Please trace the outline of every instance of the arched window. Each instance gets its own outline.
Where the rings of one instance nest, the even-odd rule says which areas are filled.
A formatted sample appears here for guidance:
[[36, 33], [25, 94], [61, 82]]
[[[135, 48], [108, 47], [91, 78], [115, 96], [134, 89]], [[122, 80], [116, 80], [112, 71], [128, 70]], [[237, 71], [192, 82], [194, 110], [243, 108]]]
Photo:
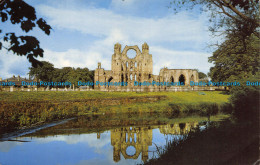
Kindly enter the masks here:
[[185, 133], [184, 130], [185, 132], [186, 123], [181, 123], [179, 124], [180, 132], [181, 134]]
[[192, 75], [190, 79], [190, 81], [193, 81], [194, 83], [194, 76]]
[[127, 55], [129, 58], [133, 58], [136, 57], [136, 53], [137, 54], [135, 50], [134, 49], [130, 49], [127, 51]]
[[[110, 77], [108, 80], [109, 83], [112, 81], [113, 77]], [[110, 84], [107, 85], [110, 86]]]
[[183, 74], [181, 74], [179, 78], [180, 85], [185, 85], [185, 78]]
[[122, 73], [121, 76], [121, 82], [124, 82], [124, 77]]
[[170, 80], [173, 84], [174, 83], [174, 79], [172, 75], [171, 77]]
[[132, 82], [132, 74], [130, 74], [130, 79]]

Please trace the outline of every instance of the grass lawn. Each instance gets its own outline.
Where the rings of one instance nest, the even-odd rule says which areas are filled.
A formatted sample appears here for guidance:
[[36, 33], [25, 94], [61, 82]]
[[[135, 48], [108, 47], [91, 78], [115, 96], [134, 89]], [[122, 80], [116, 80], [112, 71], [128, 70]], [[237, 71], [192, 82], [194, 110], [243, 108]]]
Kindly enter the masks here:
[[190, 109], [192, 105], [193, 109], [196, 105], [198, 109], [201, 104], [215, 104], [219, 106], [229, 102], [228, 101], [229, 95], [225, 95], [218, 91], [211, 91], [203, 92], [204, 95], [201, 95], [202, 92], [198, 92], [192, 91], [194, 92], [162, 92], [140, 93], [129, 93], [129, 96], [151, 95], [163, 95], [167, 96], [167, 99], [162, 101], [147, 103], [139, 103], [124, 105], [119, 105], [102, 107], [100, 112], [104, 113], [109, 112], [115, 113], [130, 112], [149, 112], [153, 111], [162, 112], [170, 111], [172, 110], [171, 105], [178, 105], [178, 106], [181, 111], [185, 109]]
[[202, 92], [194, 91], [190, 92], [151, 92], [147, 93], [139, 92], [109, 92], [87, 91], [71, 91], [67, 92], [59, 91], [58, 92], [54, 91], [46, 91], [42, 92], [0, 92], [0, 101], [8, 102], [11, 101], [11, 102], [16, 101], [59, 101], [88, 99], [101, 98], [109, 98], [128, 97], [143, 96], [164, 95], [168, 97], [168, 101], [170, 101], [176, 103], [198, 103], [200, 102], [223, 103], [228, 101], [229, 95], [224, 95], [220, 93], [222, 92], [216, 91], [207, 91], [203, 92], [206, 95], [201, 95]]
[[[230, 106], [225, 106], [228, 102], [229, 95], [225, 95], [218, 91], [210, 91], [200, 92], [196, 91], [188, 92], [151, 92], [147, 93], [127, 92], [107, 92], [87, 91], [64, 92], [47, 91], [43, 92], [0, 92], [0, 119], [0, 127], [5, 128], [9, 128], [11, 124], [13, 127], [20, 126], [29, 126], [32, 124], [41, 122], [42, 123], [72, 117], [90, 114], [111, 114], [132, 113], [136, 114], [151, 113], [155, 116], [161, 113], [166, 113], [171, 118], [176, 118], [176, 116], [183, 117], [194, 115], [204, 116], [220, 114], [223, 112], [222, 109], [230, 109]], [[166, 99], [155, 102], [148, 101], [139, 103], [137, 98], [135, 103], [122, 102], [112, 105], [100, 105], [98, 101], [102, 101], [102, 98], [123, 98], [130, 97], [153, 96], [166, 96]], [[88, 104], [85, 99], [99, 99], [95, 104]], [[69, 101], [77, 100], [77, 102], [61, 102], [64, 101]], [[103, 100], [109, 102], [112, 100]]]

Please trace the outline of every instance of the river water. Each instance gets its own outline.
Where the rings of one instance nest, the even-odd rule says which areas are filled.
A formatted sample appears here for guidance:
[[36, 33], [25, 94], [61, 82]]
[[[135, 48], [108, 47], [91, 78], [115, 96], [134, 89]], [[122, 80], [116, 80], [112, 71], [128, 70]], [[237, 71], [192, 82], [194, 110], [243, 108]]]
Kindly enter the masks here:
[[169, 140], [177, 141], [187, 135], [189, 131], [196, 127], [203, 129], [206, 123], [205, 118], [171, 118], [166, 116], [159, 116], [155, 114], [151, 115], [113, 115], [89, 116], [81, 117], [59, 124], [45, 128], [20, 136], [11, 138], [0, 142], [0, 165], [68, 165], [99, 164], [139, 164], [148, 160], [154, 157], [158, 157], [158, 151], [162, 151]]

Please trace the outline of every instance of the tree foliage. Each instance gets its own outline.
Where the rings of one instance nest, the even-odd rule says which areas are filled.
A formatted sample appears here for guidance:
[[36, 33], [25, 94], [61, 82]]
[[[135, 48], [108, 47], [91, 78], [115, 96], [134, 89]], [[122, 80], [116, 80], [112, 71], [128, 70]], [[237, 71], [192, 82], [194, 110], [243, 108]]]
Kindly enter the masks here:
[[203, 79], [208, 77], [207, 76], [206, 74], [202, 72], [198, 72], [199, 79]]
[[[0, 20], [4, 23], [10, 22], [12, 24], [19, 24], [21, 29], [26, 33], [27, 33], [37, 26], [46, 34], [49, 35], [51, 29], [50, 25], [47, 24], [45, 20], [41, 18], [37, 18], [35, 9], [31, 6], [22, 0], [4, 0], [0, 5]], [[27, 56], [27, 58], [33, 67], [37, 67], [38, 64], [42, 64], [35, 58], [39, 57], [43, 57], [43, 50], [40, 46], [39, 40], [33, 36], [18, 36], [13, 32], [2, 33], [2, 31], [0, 28], [0, 36], [4, 41], [9, 43], [8, 47], [3, 46], [3, 43], [0, 39], [0, 50], [4, 48], [20, 56]]]
[[[258, 72], [256, 75], [252, 75], [250, 76], [245, 80], [240, 80], [241, 84], [241, 86], [235, 86], [231, 88], [231, 94], [230, 101], [232, 104], [234, 108], [234, 110], [233, 114], [238, 120], [243, 121], [258, 122], [258, 127], [259, 125], [259, 114], [260, 96], [259, 85], [256, 83], [259, 83], [260, 75]], [[251, 81], [250, 85], [247, 83]]]
[[54, 76], [54, 72], [55, 70], [54, 65], [48, 62], [44, 61], [42, 62], [42, 66], [38, 67], [30, 67], [29, 70], [30, 70], [29, 73], [30, 77], [38, 79], [45, 81], [52, 81]]
[[77, 69], [70, 67], [64, 67], [60, 69], [61, 68], [54, 68], [54, 65], [48, 62], [44, 61], [42, 63], [43, 65], [39, 67], [36, 68], [32, 67], [29, 68], [30, 71], [29, 72], [30, 77], [35, 78], [39, 80], [51, 82], [51, 81], [56, 82], [70, 82], [76, 86], [78, 86], [78, 81], [87, 82], [89, 81], [92, 82], [94, 81], [94, 72], [89, 70], [88, 68], [75, 68]]
[[259, 31], [260, 22], [259, 21], [259, 0], [179, 0], [171, 2], [171, 7], [177, 12], [179, 12], [181, 8], [192, 9], [199, 8], [203, 12], [207, 12], [211, 14], [209, 21], [211, 24], [209, 28], [214, 35], [218, 35], [231, 36], [236, 37], [237, 40], [244, 41], [253, 34], [259, 38], [260, 38]]
[[[239, 41], [237, 42], [236, 38], [231, 37], [223, 43], [220, 46], [213, 54], [213, 56], [209, 57], [209, 62], [213, 62], [214, 66], [210, 68], [210, 71], [209, 76], [215, 81], [223, 81], [233, 79], [242, 79], [247, 78], [251, 75], [256, 75], [260, 68], [260, 56], [259, 58], [260, 49], [259, 44], [260, 46], [260, 39], [254, 35], [252, 35], [252, 36], [245, 40], [245, 42]], [[244, 49], [244, 43], [246, 44], [248, 49]]]

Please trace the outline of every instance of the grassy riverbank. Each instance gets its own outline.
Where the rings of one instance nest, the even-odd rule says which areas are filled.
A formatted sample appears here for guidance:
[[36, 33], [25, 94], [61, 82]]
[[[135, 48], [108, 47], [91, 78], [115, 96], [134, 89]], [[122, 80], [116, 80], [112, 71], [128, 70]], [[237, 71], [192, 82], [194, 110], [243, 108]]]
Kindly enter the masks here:
[[259, 156], [259, 151], [258, 147], [259, 141], [258, 133], [259, 131], [259, 127], [258, 123], [246, 122], [241, 123], [227, 120], [219, 123], [213, 123], [208, 126], [205, 130], [201, 130], [198, 128], [192, 131], [181, 140], [176, 139], [168, 142], [164, 149], [158, 150], [159, 156], [158, 158], [154, 158], [143, 164], [146, 165], [152, 165], [163, 164], [170, 165], [174, 164], [183, 165], [192, 164], [199, 165], [210, 164], [214, 165], [227, 164], [231, 165], [244, 164], [254, 164], [257, 160]]
[[[125, 92], [55, 92], [51, 91], [49, 92], [0, 92], [0, 119], [1, 117], [0, 126], [3, 131], [20, 126], [29, 126], [36, 123], [40, 123], [49, 122], [66, 118], [89, 114], [103, 114], [126, 113], [151, 113], [156, 116], [157, 113], [166, 113], [173, 118], [177, 116], [197, 115], [204, 116], [214, 115], [220, 113], [228, 111], [229, 107], [228, 101], [229, 95], [225, 95], [220, 92], [154, 92], [147, 93]], [[162, 100], [158, 99], [154, 100], [155, 98], [165, 96]], [[154, 98], [150, 99], [152, 95]]]

